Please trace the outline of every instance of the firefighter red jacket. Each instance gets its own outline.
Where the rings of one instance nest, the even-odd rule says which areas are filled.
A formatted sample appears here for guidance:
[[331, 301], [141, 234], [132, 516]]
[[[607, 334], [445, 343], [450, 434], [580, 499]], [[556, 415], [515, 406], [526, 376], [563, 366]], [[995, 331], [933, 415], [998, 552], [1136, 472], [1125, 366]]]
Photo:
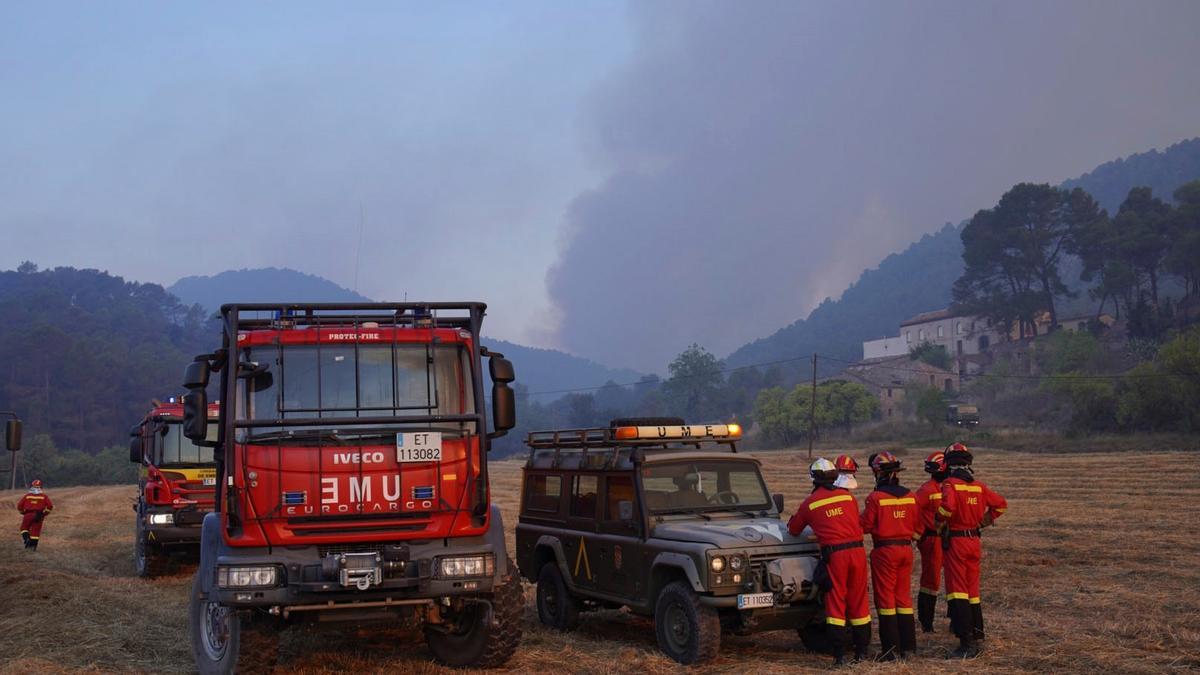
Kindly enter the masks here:
[[942, 498], [937, 512], [939, 522], [945, 522], [952, 531], [972, 530], [980, 528], [987, 516], [994, 520], [1004, 513], [1007, 507], [1007, 501], [978, 480], [968, 480], [952, 475], [941, 484]]
[[50, 512], [53, 507], [52, 502], [48, 496], [43, 494], [26, 493], [19, 501], [17, 505], [18, 512], [22, 514], [27, 514], [43, 512]]
[[859, 519], [859, 513], [856, 500], [848, 490], [841, 488], [830, 489], [822, 486], [816, 488], [801, 504], [788, 523], [788, 530], [794, 536], [799, 535], [806, 526], [811, 526], [820, 546], [828, 546], [862, 540], [863, 534]]
[[861, 518], [862, 531], [872, 535], [873, 541], [890, 540], [904, 540], [911, 541], [919, 536], [920, 516], [917, 500], [909, 490], [900, 486], [881, 486], [872, 491], [866, 500]]
[[931, 478], [919, 487], [916, 493], [917, 504], [921, 514], [922, 527], [919, 533], [929, 532], [936, 529], [937, 508], [942, 499], [941, 483]]

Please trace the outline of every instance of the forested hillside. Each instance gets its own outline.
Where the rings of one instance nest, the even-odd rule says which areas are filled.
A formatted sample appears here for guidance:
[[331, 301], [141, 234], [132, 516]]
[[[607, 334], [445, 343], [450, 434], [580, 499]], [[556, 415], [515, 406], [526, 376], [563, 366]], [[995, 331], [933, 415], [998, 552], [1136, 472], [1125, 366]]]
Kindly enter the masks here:
[[41, 271], [28, 262], [15, 271], [0, 272], [0, 348], [0, 409], [15, 411], [25, 419], [27, 436], [47, 432], [58, 446], [93, 452], [124, 441], [128, 428], [146, 412], [151, 398], [176, 394], [184, 366], [194, 355], [212, 348], [217, 329], [199, 306], [186, 306], [158, 285], [130, 282], [102, 271], [62, 267]]
[[166, 289], [186, 304], [199, 304], [210, 312], [215, 312], [223, 304], [233, 302], [282, 302], [293, 301], [326, 302], [363, 302], [371, 300], [324, 278], [290, 269], [269, 267], [256, 269], [229, 270], [210, 276], [193, 276], [181, 278]]
[[[845, 359], [860, 359], [862, 341], [896, 334], [899, 322], [919, 312], [940, 309], [950, 304], [952, 287], [963, 271], [961, 228], [947, 225], [937, 232], [923, 237], [902, 253], [890, 255], [875, 269], [868, 270], [836, 300], [828, 299], [803, 318], [771, 335], [740, 347], [724, 360], [729, 367], [798, 358], [817, 352]], [[1114, 214], [1132, 187], [1149, 186], [1155, 195], [1168, 201], [1177, 187], [1200, 176], [1200, 138], [1179, 142], [1163, 151], [1152, 150], [1109, 162], [1077, 178], [1063, 182], [1063, 188], [1079, 187], [1092, 194], [1103, 208]], [[1067, 311], [1086, 311], [1094, 303], [1083, 293], [1074, 301], [1063, 304]], [[807, 366], [807, 362], [797, 362], [785, 370], [795, 378]], [[1065, 275], [1069, 286], [1078, 287], [1077, 272]], [[829, 362], [822, 374], [833, 374], [841, 365]]]

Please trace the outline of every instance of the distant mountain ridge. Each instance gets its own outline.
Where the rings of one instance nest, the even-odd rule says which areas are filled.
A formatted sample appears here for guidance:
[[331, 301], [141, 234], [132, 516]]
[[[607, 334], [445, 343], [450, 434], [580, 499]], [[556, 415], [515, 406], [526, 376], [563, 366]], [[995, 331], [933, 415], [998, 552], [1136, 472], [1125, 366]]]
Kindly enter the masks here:
[[[886, 257], [877, 268], [867, 270], [837, 300], [827, 299], [808, 315], [766, 337], [750, 342], [731, 353], [725, 360], [727, 367], [742, 367], [754, 364], [794, 359], [784, 367], [795, 379], [809, 367], [806, 357], [814, 352], [853, 362], [861, 357], [861, 342], [895, 334], [899, 322], [921, 312], [949, 306], [952, 286], [963, 271], [961, 235], [962, 222], [956, 226], [949, 223], [935, 233], [927, 234], [902, 252]], [[1172, 192], [1183, 183], [1200, 178], [1200, 137], [1173, 144], [1163, 151], [1153, 150], [1105, 163], [1079, 177], [1062, 182], [1063, 188], [1083, 187], [1112, 215], [1133, 186], [1151, 186], [1154, 195], [1170, 201]], [[818, 366], [823, 375], [839, 371], [844, 364], [828, 360]], [[1070, 311], [1083, 311], [1090, 301], [1084, 296], [1064, 306]]]
[[[238, 302], [372, 302], [369, 298], [321, 277], [285, 268], [270, 267], [226, 271], [210, 276], [193, 276], [182, 278], [166, 289], [186, 305], [199, 304], [211, 313], [217, 311], [222, 303]], [[517, 374], [517, 382], [533, 394], [599, 386], [609, 381], [620, 383], [634, 382], [641, 377], [640, 373], [627, 369], [610, 368], [587, 359], [555, 350], [530, 347], [484, 336], [484, 345], [499, 351], [514, 362]], [[556, 394], [539, 396], [538, 401], [549, 402]]]

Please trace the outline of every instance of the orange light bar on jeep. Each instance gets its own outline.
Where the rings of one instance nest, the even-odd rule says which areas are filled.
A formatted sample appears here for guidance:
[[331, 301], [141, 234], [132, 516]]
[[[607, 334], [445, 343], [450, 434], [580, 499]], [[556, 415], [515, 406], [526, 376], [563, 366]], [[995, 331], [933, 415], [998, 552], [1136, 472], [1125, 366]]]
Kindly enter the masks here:
[[728, 439], [740, 437], [742, 428], [737, 424], [713, 424], [708, 425], [648, 426], [635, 426], [617, 427], [614, 431], [614, 437], [618, 440], [699, 440]]

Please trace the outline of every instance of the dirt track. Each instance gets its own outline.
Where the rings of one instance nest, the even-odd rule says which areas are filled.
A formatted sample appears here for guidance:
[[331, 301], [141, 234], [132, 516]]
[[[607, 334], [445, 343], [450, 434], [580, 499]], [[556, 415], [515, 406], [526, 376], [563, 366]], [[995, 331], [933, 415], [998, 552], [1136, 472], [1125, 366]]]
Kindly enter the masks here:
[[[989, 636], [985, 655], [970, 667], [991, 672], [1043, 671], [1142, 672], [1200, 668], [1200, 518], [1200, 477], [1191, 465], [1196, 455], [1166, 452], [1147, 455], [1074, 453], [1061, 455], [980, 452], [978, 476], [1009, 498], [1010, 510], [986, 539], [983, 594]], [[25, 553], [17, 533], [16, 494], [0, 492], [0, 566], [0, 672], [121, 671], [190, 671], [191, 663], [185, 630], [184, 606], [190, 570], [171, 578], [146, 582], [134, 578], [131, 555], [133, 489], [125, 487], [49, 489], [58, 509], [48, 518], [42, 546], [36, 554]], [[657, 652], [650, 622], [617, 611], [586, 615], [579, 630], [567, 636], [539, 628], [529, 606], [525, 640], [509, 668], [514, 671], [673, 672], [681, 670]], [[411, 644], [357, 633], [323, 633], [318, 636], [304, 633], [285, 636], [279, 672], [440, 672], [417, 635]], [[747, 638], [725, 638], [720, 658], [707, 672], [790, 672], [827, 667], [827, 659], [805, 653], [792, 633], [774, 632]], [[805, 491], [803, 454], [775, 453], [763, 455], [768, 483], [794, 506]], [[919, 637], [925, 656], [906, 666], [867, 664], [855, 668], [862, 672], [923, 672], [933, 668], [966, 671], [940, 659], [955, 644], [941, 619], [936, 634]], [[505, 512], [510, 541], [520, 474], [518, 462], [493, 463], [494, 493]], [[901, 453], [909, 466], [910, 488], [921, 478], [919, 452]]]

